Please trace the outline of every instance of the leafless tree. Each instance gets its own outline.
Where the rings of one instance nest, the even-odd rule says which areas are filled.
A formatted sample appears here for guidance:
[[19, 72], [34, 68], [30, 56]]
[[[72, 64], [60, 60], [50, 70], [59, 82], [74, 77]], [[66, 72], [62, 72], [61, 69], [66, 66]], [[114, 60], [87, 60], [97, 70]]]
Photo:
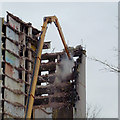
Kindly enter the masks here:
[[[103, 61], [94, 57], [89, 57], [87, 56], [88, 61], [89, 60], [92, 60], [101, 64], [104, 65], [104, 69], [106, 70], [110, 70], [108, 71], [118, 73], [120, 72], [120, 70], [119, 66], [116, 66], [112, 64], [108, 63], [108, 61], [106, 60]], [[118, 55], [120, 52], [116, 47], [112, 47], [114, 48], [112, 49], [115, 53], [116, 55], [114, 56], [118, 57]]]
[[100, 113], [102, 109], [100, 109], [102, 108], [96, 105], [95, 106], [88, 104], [87, 104], [86, 118], [88, 119], [92, 119], [91, 120], [95, 118], [100, 118]]
[[120, 72], [119, 67], [108, 63], [106, 60], [104, 61], [98, 59], [94, 57], [86, 57], [90, 60], [92, 60], [96, 62], [100, 62], [99, 63], [104, 65], [105, 67], [105, 69], [107, 69], [111, 72], [116, 72], [116, 73]]

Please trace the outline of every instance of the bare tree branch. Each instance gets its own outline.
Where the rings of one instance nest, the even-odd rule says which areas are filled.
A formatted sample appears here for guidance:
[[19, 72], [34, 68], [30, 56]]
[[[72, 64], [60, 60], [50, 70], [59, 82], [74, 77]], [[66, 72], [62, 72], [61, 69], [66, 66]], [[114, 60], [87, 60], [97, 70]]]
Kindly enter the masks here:
[[116, 73], [120, 72], [119, 68], [109, 64], [105, 61], [102, 61], [95, 58], [87, 57], [89, 59], [100, 63], [104, 65], [110, 69], [110, 72], [118, 72]]
[[89, 118], [93, 119], [99, 117], [99, 115], [102, 109], [100, 108], [102, 107], [99, 107], [95, 105], [95, 106], [88, 104], [87, 103], [87, 107], [86, 118], [90, 119]]

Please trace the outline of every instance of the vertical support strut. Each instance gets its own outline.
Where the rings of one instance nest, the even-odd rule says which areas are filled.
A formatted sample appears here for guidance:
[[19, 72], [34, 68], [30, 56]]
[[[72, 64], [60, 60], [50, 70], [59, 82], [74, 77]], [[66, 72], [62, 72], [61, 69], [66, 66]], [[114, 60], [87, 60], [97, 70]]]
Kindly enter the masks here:
[[43, 25], [42, 27], [42, 31], [39, 41], [37, 52], [34, 65], [33, 74], [30, 86], [30, 90], [29, 91], [27, 102], [25, 114], [25, 120], [27, 118], [31, 118], [32, 109], [34, 101], [35, 88], [36, 88], [37, 79], [39, 71], [39, 70], [41, 59], [42, 50], [45, 36], [47, 24], [47, 20], [46, 20]]
[[69, 59], [72, 59], [69, 53], [67, 45], [65, 41], [65, 40], [61, 27], [57, 18], [56, 17], [55, 23], [56, 21], [56, 26], [60, 35], [62, 41], [66, 52]]

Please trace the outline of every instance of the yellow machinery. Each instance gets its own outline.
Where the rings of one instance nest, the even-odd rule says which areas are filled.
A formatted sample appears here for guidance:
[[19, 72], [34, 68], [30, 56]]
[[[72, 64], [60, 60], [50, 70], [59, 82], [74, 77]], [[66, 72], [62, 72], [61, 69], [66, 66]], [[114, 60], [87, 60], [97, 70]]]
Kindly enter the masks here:
[[39, 71], [39, 69], [41, 61], [41, 57], [43, 45], [44, 41], [47, 28], [47, 24], [54, 22], [57, 28], [59, 33], [64, 46], [66, 52], [69, 59], [71, 59], [70, 55], [68, 51], [68, 47], [67, 47], [63, 33], [61, 29], [60, 25], [56, 16], [48, 16], [50, 17], [46, 17], [45, 16], [44, 21], [41, 32], [38, 45], [37, 52], [36, 56], [33, 70], [33, 74], [30, 86], [30, 88], [27, 101], [25, 113], [25, 119], [27, 118], [31, 118], [31, 115], [34, 101], [34, 97], [36, 85]]

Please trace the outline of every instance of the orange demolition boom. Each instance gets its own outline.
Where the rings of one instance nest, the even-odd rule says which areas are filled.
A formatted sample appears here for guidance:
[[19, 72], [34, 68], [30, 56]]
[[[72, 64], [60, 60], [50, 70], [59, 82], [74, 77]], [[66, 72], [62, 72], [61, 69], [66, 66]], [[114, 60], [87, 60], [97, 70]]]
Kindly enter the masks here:
[[39, 43], [38, 45], [37, 52], [34, 65], [33, 74], [30, 86], [30, 88], [27, 101], [25, 113], [25, 119], [27, 118], [31, 118], [31, 115], [34, 101], [34, 97], [36, 85], [39, 71], [41, 61], [41, 57], [43, 45], [44, 41], [47, 28], [47, 24], [54, 22], [57, 28], [59, 33], [64, 46], [66, 52], [69, 59], [71, 59], [68, 49], [67, 44], [66, 44], [64, 36], [61, 28], [57, 18], [56, 16], [51, 16], [47, 17], [44, 17], [44, 21], [41, 32], [39, 39]]

